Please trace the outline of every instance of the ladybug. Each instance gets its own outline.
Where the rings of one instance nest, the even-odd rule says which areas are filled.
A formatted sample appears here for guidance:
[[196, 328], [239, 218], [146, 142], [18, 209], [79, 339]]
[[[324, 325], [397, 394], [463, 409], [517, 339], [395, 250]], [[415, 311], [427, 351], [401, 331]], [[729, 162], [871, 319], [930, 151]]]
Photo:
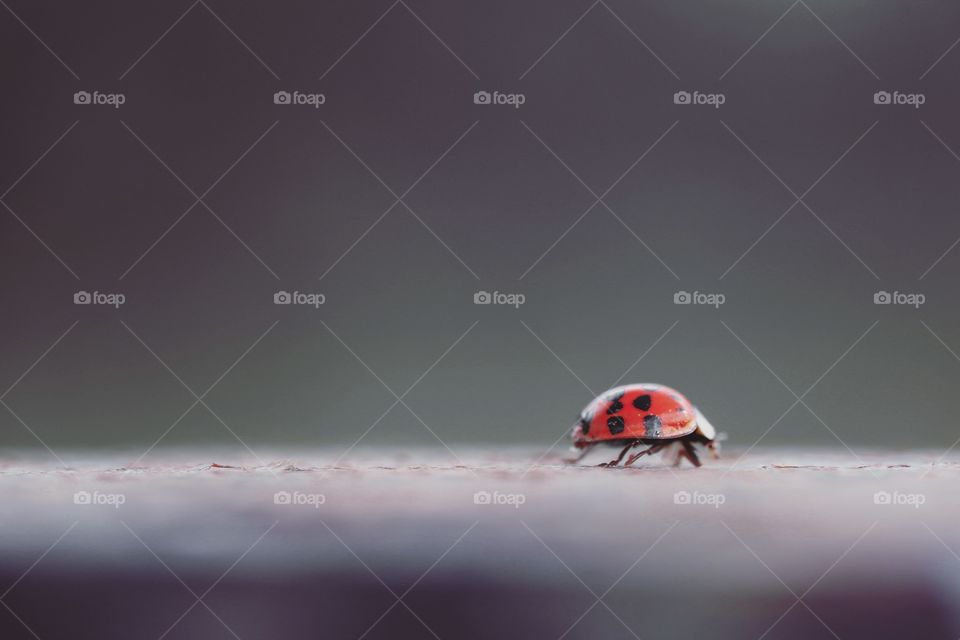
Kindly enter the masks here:
[[585, 407], [572, 431], [573, 446], [580, 451], [579, 456], [570, 462], [580, 461], [595, 445], [602, 443], [623, 447], [617, 458], [599, 466], [616, 467], [630, 449], [643, 445], [647, 448], [628, 457], [623, 466], [628, 466], [642, 456], [652, 454], [672, 445], [677, 445], [674, 465], [679, 465], [684, 457], [699, 468], [701, 463], [694, 449], [694, 444], [704, 445], [715, 458], [719, 457], [719, 444], [715, 429], [687, 398], [674, 389], [659, 384], [633, 384], [613, 388], [601, 394]]

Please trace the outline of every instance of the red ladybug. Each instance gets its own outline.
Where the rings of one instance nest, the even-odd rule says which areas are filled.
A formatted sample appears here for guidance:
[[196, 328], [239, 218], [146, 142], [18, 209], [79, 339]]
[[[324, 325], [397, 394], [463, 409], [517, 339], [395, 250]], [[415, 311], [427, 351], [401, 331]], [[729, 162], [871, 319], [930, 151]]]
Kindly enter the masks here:
[[640, 445], [650, 445], [645, 449], [630, 456], [623, 465], [628, 466], [642, 456], [655, 453], [673, 444], [677, 445], [676, 466], [685, 458], [697, 467], [702, 466], [693, 445], [703, 444], [715, 457], [719, 457], [719, 446], [715, 429], [687, 398], [674, 389], [656, 384], [633, 384], [610, 389], [593, 400], [580, 414], [578, 423], [573, 427], [572, 436], [574, 448], [582, 450], [575, 461], [579, 460], [598, 443], [605, 443], [623, 447], [617, 458], [600, 466], [617, 466], [629, 450]]

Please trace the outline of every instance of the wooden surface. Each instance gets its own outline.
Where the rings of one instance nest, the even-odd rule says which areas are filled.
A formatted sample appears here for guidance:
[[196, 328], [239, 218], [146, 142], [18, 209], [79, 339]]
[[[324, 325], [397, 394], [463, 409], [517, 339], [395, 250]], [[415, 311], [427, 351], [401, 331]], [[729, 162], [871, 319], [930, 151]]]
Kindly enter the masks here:
[[[67, 638], [81, 617], [95, 638], [271, 638], [300, 636], [340, 638], [417, 637], [654, 638], [667, 637], [806, 638], [958, 637], [960, 627], [960, 460], [937, 452], [810, 451], [758, 448], [745, 455], [735, 450], [699, 469], [666, 467], [656, 458], [635, 469], [601, 469], [591, 465], [614, 455], [611, 449], [577, 467], [536, 450], [457, 450], [458, 460], [445, 451], [364, 452], [334, 464], [338, 451], [300, 451], [295, 457], [271, 456], [266, 464], [234, 452], [162, 451], [138, 465], [123, 456], [75, 456], [66, 470], [45, 460], [11, 456], [0, 462], [0, 593], [10, 587], [0, 610], [0, 638]], [[77, 492], [89, 494], [91, 504], [75, 504]], [[179, 618], [210, 587], [202, 602]]]

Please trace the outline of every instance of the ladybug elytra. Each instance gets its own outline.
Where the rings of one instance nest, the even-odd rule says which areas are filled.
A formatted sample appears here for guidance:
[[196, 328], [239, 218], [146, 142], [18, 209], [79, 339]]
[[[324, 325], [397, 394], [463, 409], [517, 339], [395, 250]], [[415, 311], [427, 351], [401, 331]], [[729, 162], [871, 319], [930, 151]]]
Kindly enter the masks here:
[[640, 457], [655, 453], [671, 445], [677, 445], [676, 465], [684, 458], [699, 467], [701, 463], [694, 449], [694, 444], [702, 444], [717, 458], [719, 451], [716, 431], [706, 418], [679, 391], [657, 384], [633, 384], [613, 388], [599, 395], [580, 413], [578, 423], [573, 427], [572, 436], [574, 447], [581, 450], [578, 460], [600, 442], [623, 447], [617, 458], [599, 466], [617, 466], [630, 449], [644, 444], [647, 448], [628, 457], [623, 466], [629, 466]]

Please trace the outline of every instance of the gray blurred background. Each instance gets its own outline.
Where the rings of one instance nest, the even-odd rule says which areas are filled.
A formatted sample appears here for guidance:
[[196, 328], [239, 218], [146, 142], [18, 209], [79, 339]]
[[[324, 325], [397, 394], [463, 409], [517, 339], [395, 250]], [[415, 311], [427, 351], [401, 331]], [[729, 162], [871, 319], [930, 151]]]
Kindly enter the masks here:
[[[351, 446], [529, 443], [550, 447], [593, 395], [617, 382], [662, 382], [684, 391], [736, 445], [769, 444], [947, 448], [958, 437], [953, 402], [960, 377], [957, 284], [960, 181], [958, 92], [960, 6], [949, 2], [525, 2], [462, 2], [64, 3], [6, 0], [0, 14], [0, 150], [0, 342], [0, 447], [117, 447], [143, 451], [152, 445]], [[323, 306], [274, 305], [277, 291], [323, 293]], [[122, 307], [73, 304], [77, 291], [124, 294]], [[477, 291], [524, 294], [522, 307], [473, 304]], [[680, 291], [724, 294], [722, 307], [673, 304]], [[873, 304], [877, 291], [924, 294], [923, 306]], [[677, 91], [724, 94], [722, 107], [674, 103]], [[324, 94], [322, 106], [273, 103], [277, 91]], [[524, 94], [522, 106], [473, 103], [477, 91]], [[877, 91], [924, 95], [922, 106], [874, 104]], [[124, 95], [122, 106], [73, 103], [77, 91]]]

